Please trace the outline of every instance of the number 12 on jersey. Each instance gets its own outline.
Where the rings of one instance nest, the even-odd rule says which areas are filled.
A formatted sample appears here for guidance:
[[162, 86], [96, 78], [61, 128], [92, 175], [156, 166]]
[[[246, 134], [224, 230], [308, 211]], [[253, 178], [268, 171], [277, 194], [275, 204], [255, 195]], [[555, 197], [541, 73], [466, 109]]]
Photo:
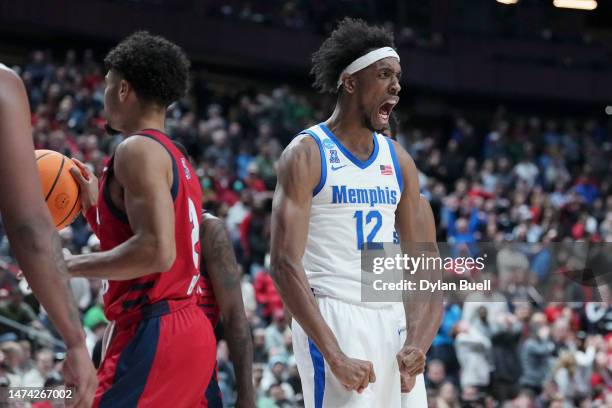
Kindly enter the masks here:
[[373, 223], [365, 242], [368, 249], [382, 249], [382, 243], [376, 243], [375, 238], [382, 225], [382, 214], [376, 210], [368, 211], [365, 215], [365, 221], [364, 218], [364, 211], [359, 210], [353, 214], [356, 221], [357, 250], [362, 250], [364, 247], [364, 229], [368, 228]]

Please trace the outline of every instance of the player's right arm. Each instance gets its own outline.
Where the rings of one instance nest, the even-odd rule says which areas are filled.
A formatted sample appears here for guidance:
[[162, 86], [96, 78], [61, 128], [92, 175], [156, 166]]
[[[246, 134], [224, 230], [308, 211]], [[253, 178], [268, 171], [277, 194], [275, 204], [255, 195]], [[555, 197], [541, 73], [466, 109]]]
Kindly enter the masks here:
[[123, 203], [130, 227], [134, 234], [131, 238], [111, 250], [66, 257], [69, 272], [73, 276], [117, 280], [135, 279], [157, 271], [163, 272], [170, 269], [176, 257], [174, 204], [171, 193], [172, 175], [171, 158], [163, 147], [157, 142], [141, 136], [132, 136], [121, 143], [117, 148], [114, 161], [114, 176], [123, 188], [124, 194]]
[[[418, 243], [436, 242], [435, 218], [429, 201], [422, 195], [420, 195], [417, 219], [419, 223], [417, 229], [420, 235], [416, 238]], [[415, 384], [416, 377], [408, 375], [403, 369], [401, 372], [401, 389], [402, 393], [407, 393], [411, 391]]]
[[278, 180], [273, 200], [272, 217], [271, 262], [271, 275], [286, 307], [318, 348], [334, 374], [347, 389], [361, 391], [371, 382], [375, 381], [372, 362], [348, 358], [341, 350], [335, 336], [321, 314], [306, 277], [302, 262], [307, 240], [309, 219], [313, 191], [319, 180], [321, 172], [320, 166], [321, 160], [316, 142], [307, 135], [295, 139], [284, 151], [279, 161], [278, 170]]
[[45, 205], [34, 157], [34, 148], [32, 139], [30, 112], [24, 85], [17, 75], [0, 64], [0, 210], [5, 228], [13, 251], [26, 278], [36, 297], [44, 307], [55, 327], [61, 335], [68, 349], [65, 374], [68, 383], [74, 383], [78, 388], [76, 406], [90, 407], [97, 384], [94, 368], [87, 351], [78, 311], [68, 284], [68, 274], [62, 254], [61, 241]]

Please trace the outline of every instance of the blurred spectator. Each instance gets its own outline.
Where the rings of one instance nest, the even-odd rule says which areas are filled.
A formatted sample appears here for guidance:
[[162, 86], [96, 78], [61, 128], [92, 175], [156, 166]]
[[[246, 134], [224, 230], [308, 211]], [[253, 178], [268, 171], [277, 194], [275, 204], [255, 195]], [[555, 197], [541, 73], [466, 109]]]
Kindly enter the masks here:
[[425, 383], [427, 388], [437, 392], [445, 380], [446, 376], [444, 363], [439, 360], [432, 360], [428, 362], [425, 374]]
[[518, 379], [520, 378], [522, 369], [520, 363], [519, 348], [519, 344], [522, 334], [522, 328], [518, 320], [513, 314], [508, 313], [493, 316], [491, 336], [492, 347], [493, 365], [495, 369], [492, 374], [491, 385], [491, 394], [499, 401], [511, 400], [518, 394], [519, 388]]
[[266, 346], [266, 330], [262, 328], [256, 328], [253, 332], [253, 347], [254, 363], [266, 363], [268, 360], [268, 352]]
[[11, 341], [1, 344], [0, 349], [4, 358], [3, 364], [5, 368], [5, 375], [8, 380], [11, 387], [18, 387], [25, 386], [23, 379], [24, 373], [22, 370], [23, 361], [25, 357], [22, 349], [19, 343]]
[[599, 191], [595, 183], [589, 179], [588, 175], [582, 175], [578, 180], [574, 188], [577, 194], [584, 199], [587, 204], [592, 205], [599, 195]]
[[[457, 352], [457, 357], [461, 366], [460, 381], [461, 387], [465, 390], [475, 386], [476, 389], [489, 387], [490, 381], [490, 373], [493, 369], [490, 359], [491, 346], [491, 342], [488, 331], [487, 323], [479, 319], [473, 319], [472, 322], [463, 321], [459, 322], [458, 333], [455, 344]], [[486, 313], [486, 308], [480, 308], [482, 312]]]
[[602, 334], [612, 333], [612, 301], [608, 301], [608, 303], [602, 302], [588, 302], [585, 306], [585, 313], [587, 320], [587, 330], [591, 333], [597, 333]]
[[[263, 377], [260, 386], [262, 389], [267, 390], [269, 395], [275, 402], [280, 401], [283, 403], [290, 403], [294, 398], [294, 392], [292, 387], [287, 382], [288, 377], [287, 360], [281, 356], [275, 356], [270, 358], [270, 362], [267, 369], [264, 370]], [[271, 392], [277, 387], [281, 388], [273, 393]]]
[[[32, 307], [23, 301], [23, 295], [19, 287], [14, 287], [11, 292], [9, 299], [1, 303], [0, 304], [0, 315], [8, 318], [20, 324], [27, 325], [37, 320], [36, 315]], [[0, 324], [0, 334], [3, 334], [15, 331], [13, 328], [4, 324]]]
[[267, 199], [260, 199], [255, 201], [252, 211], [244, 218], [240, 226], [240, 238], [246, 266], [253, 277], [260, 268], [264, 265], [265, 257], [269, 250], [270, 230], [270, 216], [271, 202]]
[[559, 389], [564, 401], [564, 408], [570, 408], [574, 406], [573, 400], [578, 396], [576, 373], [577, 375], [576, 366], [576, 360], [574, 356], [571, 352], [565, 351], [561, 353], [553, 370], [553, 378]]
[[39, 388], [43, 387], [48, 377], [54, 374], [54, 357], [51, 350], [42, 348], [35, 353], [35, 366], [23, 375], [23, 387], [35, 387]]
[[449, 382], [444, 382], [439, 388], [439, 395], [436, 401], [436, 408], [457, 408], [461, 407], [455, 386]]
[[267, 189], [269, 190], [273, 190], [276, 184], [276, 171], [274, 167], [274, 159], [272, 151], [272, 146], [270, 142], [266, 140], [259, 143], [259, 154], [255, 159], [254, 164], [258, 165], [252, 169], [257, 171], [256, 172], [263, 180]]
[[235, 391], [235, 375], [233, 366], [229, 358], [229, 349], [225, 340], [220, 340], [217, 345], [217, 373], [219, 386], [222, 396], [224, 406], [232, 406], [235, 400], [234, 389]]
[[283, 310], [283, 306], [282, 301], [267, 270], [263, 270], [256, 276], [254, 285], [257, 302], [261, 307], [261, 316], [265, 319], [271, 319], [274, 313]]
[[273, 323], [265, 329], [265, 349], [269, 356], [281, 356], [287, 359], [287, 349], [285, 345], [285, 337], [289, 334], [290, 330], [286, 322], [285, 313], [283, 309], [278, 309], [273, 312]]
[[457, 324], [461, 318], [461, 309], [459, 305], [447, 302], [444, 306], [444, 311], [441, 325], [432, 343], [432, 345], [428, 353], [428, 358], [429, 364], [435, 360], [441, 360], [447, 376], [455, 385], [459, 384], [458, 372], [460, 367], [457, 359], [454, 344], [455, 331]]
[[521, 354], [522, 374], [520, 378], [520, 386], [531, 389], [537, 396], [542, 390], [543, 383], [549, 372], [555, 345], [550, 339], [550, 329], [547, 325], [544, 315], [535, 313], [532, 317], [530, 330], [531, 336], [525, 340], [521, 350]]
[[250, 321], [256, 318], [257, 304], [254, 287], [250, 280], [250, 276], [243, 274], [241, 282], [241, 288], [243, 299], [244, 306], [247, 317]]

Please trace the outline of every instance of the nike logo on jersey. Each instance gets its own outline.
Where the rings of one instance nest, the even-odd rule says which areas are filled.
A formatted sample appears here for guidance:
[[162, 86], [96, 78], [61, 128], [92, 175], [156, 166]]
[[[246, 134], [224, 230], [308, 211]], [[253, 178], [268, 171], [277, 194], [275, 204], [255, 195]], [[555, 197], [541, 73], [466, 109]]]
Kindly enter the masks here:
[[335, 171], [347, 166], [347, 164], [343, 165], [337, 166], [332, 165], [331, 168], [332, 171]]

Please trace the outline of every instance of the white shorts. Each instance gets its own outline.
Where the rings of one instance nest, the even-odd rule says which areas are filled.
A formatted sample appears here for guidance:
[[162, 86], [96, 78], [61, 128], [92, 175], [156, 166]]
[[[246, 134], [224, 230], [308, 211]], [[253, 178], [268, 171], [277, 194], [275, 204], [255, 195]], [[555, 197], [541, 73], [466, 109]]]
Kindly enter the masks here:
[[[376, 381], [370, 385], [360, 394], [355, 391], [347, 391], [335, 377], [319, 351], [296, 321], [292, 322], [292, 335], [294, 352], [302, 384], [305, 408], [398, 408], [402, 407], [402, 399], [400, 389], [400, 378], [396, 355], [402, 344], [400, 327], [404, 318], [403, 309], [401, 315], [395, 307], [373, 308], [346, 302], [327, 297], [318, 297], [317, 301], [323, 317], [335, 335], [342, 351], [349, 357], [373, 362]], [[425, 405], [409, 405], [413, 407], [426, 407], [426, 398]], [[423, 394], [425, 394], [422, 376], [419, 383], [423, 385]]]

